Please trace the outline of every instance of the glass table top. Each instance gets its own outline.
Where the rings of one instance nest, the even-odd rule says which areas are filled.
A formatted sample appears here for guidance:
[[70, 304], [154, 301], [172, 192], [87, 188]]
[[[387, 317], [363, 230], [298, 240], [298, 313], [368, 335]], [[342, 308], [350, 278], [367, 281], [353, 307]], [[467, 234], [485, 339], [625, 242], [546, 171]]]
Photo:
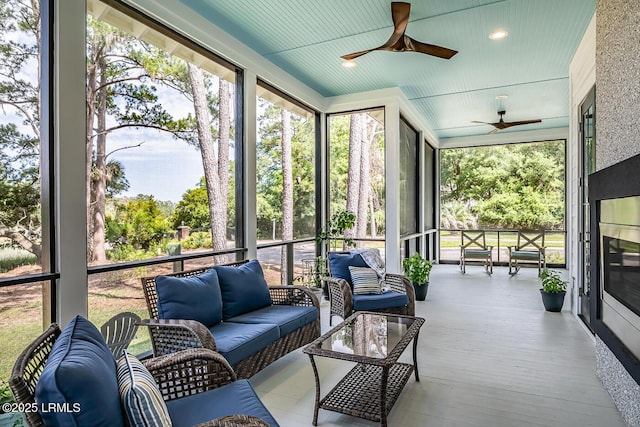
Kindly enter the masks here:
[[324, 335], [317, 348], [338, 353], [382, 359], [387, 357], [406, 333], [408, 329], [416, 320], [415, 318], [399, 317], [393, 315], [366, 313], [360, 313], [355, 317], [347, 320], [343, 324]]

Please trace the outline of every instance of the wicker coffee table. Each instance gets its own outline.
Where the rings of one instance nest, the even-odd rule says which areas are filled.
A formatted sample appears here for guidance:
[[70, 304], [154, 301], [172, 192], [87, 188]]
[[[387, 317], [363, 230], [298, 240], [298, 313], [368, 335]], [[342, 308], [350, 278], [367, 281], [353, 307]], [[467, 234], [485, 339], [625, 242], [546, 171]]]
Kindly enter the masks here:
[[[418, 333], [425, 320], [417, 317], [368, 312], [356, 312], [340, 324], [305, 347], [303, 352], [309, 355], [316, 381], [316, 397], [313, 421], [313, 425], [317, 425], [318, 413], [320, 408], [378, 422], [383, 426], [387, 426], [387, 417], [397, 398], [413, 372], [417, 382], [419, 377], [416, 359]], [[358, 363], [325, 397], [320, 398], [320, 381], [314, 356], [328, 357]], [[413, 364], [397, 363], [398, 359], [413, 339]]]

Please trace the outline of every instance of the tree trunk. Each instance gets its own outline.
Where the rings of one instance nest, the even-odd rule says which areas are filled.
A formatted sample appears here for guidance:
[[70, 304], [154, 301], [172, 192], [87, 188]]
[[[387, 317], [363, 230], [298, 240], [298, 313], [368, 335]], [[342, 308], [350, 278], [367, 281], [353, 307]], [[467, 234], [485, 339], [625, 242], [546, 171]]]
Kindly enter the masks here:
[[219, 81], [219, 133], [218, 156], [218, 173], [220, 184], [221, 202], [215, 214], [220, 216], [224, 222], [225, 226], [225, 246], [226, 244], [226, 229], [228, 221], [229, 161], [230, 137], [230, 91], [229, 82], [220, 78]]
[[88, 65], [87, 74], [86, 103], [87, 110], [86, 115], [86, 137], [85, 156], [86, 178], [88, 184], [86, 187], [86, 208], [87, 230], [87, 254], [88, 260], [93, 260], [93, 214], [92, 203], [93, 197], [92, 193], [93, 189], [92, 175], [93, 159], [93, 131], [95, 116], [95, 107], [97, 87], [97, 60], [94, 56]]
[[[369, 206], [370, 182], [370, 148], [377, 126], [374, 120], [370, 125], [364, 124], [363, 129], [361, 150], [360, 173], [360, 177], [358, 199], [358, 208], [356, 218], [356, 224], [355, 228], [357, 237], [366, 237], [366, 231], [367, 221]], [[362, 247], [364, 242], [360, 242], [357, 246]], [[363, 122], [367, 118], [363, 117]]]
[[[360, 168], [361, 158], [361, 151], [364, 114], [352, 114], [350, 120], [349, 153], [349, 159], [347, 183], [346, 209], [356, 214], [356, 218], [360, 216], [358, 211], [361, 167]], [[345, 232], [345, 237], [353, 238], [356, 234], [356, 229], [350, 229]]]
[[21, 233], [16, 231], [14, 231], [7, 227], [0, 221], [0, 237], [4, 237], [12, 239], [24, 249], [29, 252], [33, 254], [37, 257], [37, 261], [39, 265], [41, 265], [42, 259], [42, 247], [30, 240]]
[[[221, 194], [220, 181], [218, 174], [218, 166], [214, 152], [213, 141], [211, 130], [211, 120], [208, 107], [206, 90], [204, 83], [204, 77], [201, 70], [193, 64], [188, 64], [197, 128], [199, 146], [201, 153], [207, 191], [210, 216], [210, 224], [212, 235], [212, 242], [213, 250], [220, 250], [225, 249], [226, 243], [226, 223], [225, 219], [218, 215], [218, 208], [222, 203], [222, 199], [227, 197]], [[220, 261], [220, 258], [216, 257], [216, 262]], [[222, 257], [226, 260], [226, 256]]]
[[106, 150], [107, 133], [106, 135], [107, 95], [106, 82], [107, 64], [105, 59], [102, 55], [98, 61], [98, 65], [100, 74], [100, 89], [98, 93], [97, 124], [95, 172], [90, 180], [94, 187], [92, 192], [94, 197], [93, 216], [93, 261], [101, 263], [106, 262], [105, 243], [105, 221], [107, 173]]
[[[289, 111], [283, 108], [281, 111], [282, 133], [282, 166], [283, 182], [282, 205], [282, 240], [293, 240], [293, 188], [292, 155], [292, 143], [291, 139], [292, 135]], [[281, 269], [281, 284], [287, 285], [287, 276], [286, 247], [282, 246]]]

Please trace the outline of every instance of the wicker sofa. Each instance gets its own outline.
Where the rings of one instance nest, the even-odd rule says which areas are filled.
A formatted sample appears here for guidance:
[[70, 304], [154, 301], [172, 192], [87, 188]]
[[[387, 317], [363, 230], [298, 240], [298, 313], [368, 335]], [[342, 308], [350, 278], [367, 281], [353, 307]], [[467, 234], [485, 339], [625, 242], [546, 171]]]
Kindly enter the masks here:
[[[76, 316], [62, 332], [57, 324], [53, 324], [23, 351], [15, 363], [9, 384], [19, 406], [25, 408], [24, 417], [29, 426], [55, 425], [60, 426], [105, 425], [116, 427], [131, 425], [157, 425], [158, 416], [167, 416], [174, 427], [197, 425], [201, 427], [240, 426], [279, 426], [260, 400], [248, 380], [238, 380], [231, 367], [222, 356], [208, 349], [193, 349], [143, 361], [143, 369], [136, 358], [125, 353], [117, 363], [98, 329], [84, 317]], [[135, 361], [139, 368], [129, 370], [129, 360]]]
[[[239, 378], [249, 378], [274, 361], [320, 336], [320, 315], [318, 298], [307, 288], [296, 286], [267, 286], [258, 260], [252, 260], [187, 271], [161, 276], [143, 278], [142, 283], [150, 319], [143, 321], [149, 328], [155, 356], [168, 354], [189, 348], [207, 348], [218, 352], [224, 356], [231, 365]], [[208, 289], [203, 290], [203, 283], [210, 285]]]

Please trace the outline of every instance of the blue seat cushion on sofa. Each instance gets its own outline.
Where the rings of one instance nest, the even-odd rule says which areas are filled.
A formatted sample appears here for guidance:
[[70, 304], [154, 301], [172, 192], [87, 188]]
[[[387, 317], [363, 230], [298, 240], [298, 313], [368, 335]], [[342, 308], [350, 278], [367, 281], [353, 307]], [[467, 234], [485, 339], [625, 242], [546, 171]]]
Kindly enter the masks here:
[[258, 417], [273, 427], [278, 427], [279, 425], [261, 401], [248, 380], [238, 380], [225, 386], [167, 402], [167, 407], [172, 420], [173, 427], [189, 427], [218, 418], [230, 415], [244, 414]]
[[223, 312], [222, 297], [217, 272], [212, 269], [199, 275], [187, 277], [159, 276], [155, 278], [157, 296], [158, 316], [162, 319], [181, 319], [196, 320], [208, 327], [215, 325], [221, 321]]
[[356, 311], [364, 311], [398, 307], [408, 306], [409, 300], [407, 295], [392, 291], [379, 294], [353, 295], [353, 309]]
[[278, 325], [280, 332], [280, 336], [284, 336], [306, 325], [315, 321], [319, 315], [318, 311], [315, 307], [306, 306], [272, 305], [252, 312], [230, 318], [228, 322], [240, 323], [259, 324], [268, 323]]
[[258, 260], [252, 260], [237, 267], [231, 266], [216, 266], [212, 267], [217, 271], [222, 294], [223, 306], [223, 319], [226, 320], [232, 317], [265, 307], [271, 305], [272, 301], [266, 281], [264, 277], [263, 272]]
[[116, 361], [97, 328], [85, 318], [77, 315], [64, 329], [54, 344], [36, 387], [35, 396], [37, 402], [42, 405], [55, 404], [68, 404], [70, 411], [42, 411], [41, 415], [45, 425], [66, 426], [112, 426], [117, 427], [124, 426], [124, 417], [121, 406], [116, 373]]
[[209, 328], [215, 340], [218, 352], [222, 354], [231, 365], [234, 365], [251, 355], [263, 349], [280, 338], [279, 327], [274, 324], [251, 324], [223, 322]]
[[344, 279], [352, 286], [352, 278], [349, 270], [349, 266], [358, 267], [368, 267], [368, 266], [360, 254], [334, 254], [330, 253], [328, 257], [330, 265], [331, 275], [334, 277]]

